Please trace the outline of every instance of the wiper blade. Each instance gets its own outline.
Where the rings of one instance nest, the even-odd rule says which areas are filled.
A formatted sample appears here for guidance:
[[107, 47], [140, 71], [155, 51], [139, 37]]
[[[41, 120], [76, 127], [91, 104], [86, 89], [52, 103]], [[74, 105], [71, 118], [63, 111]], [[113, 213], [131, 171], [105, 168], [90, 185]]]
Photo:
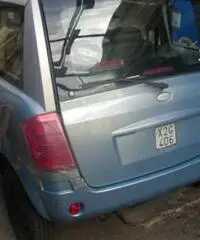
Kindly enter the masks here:
[[96, 87], [101, 85], [105, 85], [113, 83], [119, 84], [121, 83], [128, 84], [126, 83], [135, 84], [139, 84], [143, 83], [150, 86], [154, 88], [157, 88], [161, 90], [168, 88], [168, 84], [164, 82], [149, 80], [148, 78], [144, 78], [144, 77], [140, 75], [137, 75], [133, 76], [129, 76], [124, 78], [114, 79], [110, 79], [102, 81], [91, 82], [89, 83], [85, 83], [74, 89], [70, 88], [69, 88], [63, 84], [57, 83], [57, 87], [58, 86], [62, 89], [68, 91], [81, 91]]
[[156, 82], [152, 81], [148, 81], [146, 82], [145, 83], [145, 84], [151, 86], [155, 88], [157, 88], [161, 90], [163, 90], [167, 88], [168, 88], [169, 85], [167, 83], [163, 82]]
[[116, 79], [112, 79], [101, 81], [92, 82], [88, 83], [84, 83], [84, 84], [80, 86], [80, 90], [82, 90], [94, 87], [101, 85], [104, 85], [112, 83], [122, 83], [139, 84], [143, 83], [152, 87], [157, 88], [162, 90], [166, 88], [168, 88], [168, 84], [164, 82], [157, 82], [150, 80], [147, 78], [145, 78], [141, 75], [132, 75], [134, 76], [129, 76], [122, 78]]
[[168, 84], [167, 83], [162, 81], [161, 83], [161, 81], [157, 82], [159, 81], [154, 81], [147, 78], [143, 78], [145, 77], [141, 75], [137, 75], [133, 76], [127, 76], [124, 80], [122, 79], [118, 80], [121, 81], [128, 82], [136, 84], [146, 83], [145, 84], [153, 87], [156, 88], [163, 90], [163, 89], [168, 88]]

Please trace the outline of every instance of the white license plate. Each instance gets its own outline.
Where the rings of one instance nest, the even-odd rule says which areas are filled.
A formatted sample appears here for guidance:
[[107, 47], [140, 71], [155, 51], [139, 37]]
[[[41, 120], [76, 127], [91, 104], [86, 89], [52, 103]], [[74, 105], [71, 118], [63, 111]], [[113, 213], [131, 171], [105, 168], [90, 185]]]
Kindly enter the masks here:
[[176, 139], [176, 128], [175, 124], [168, 124], [170, 125], [165, 125], [158, 127], [155, 129], [156, 147], [158, 149], [166, 148], [170, 146], [175, 145], [177, 140]]

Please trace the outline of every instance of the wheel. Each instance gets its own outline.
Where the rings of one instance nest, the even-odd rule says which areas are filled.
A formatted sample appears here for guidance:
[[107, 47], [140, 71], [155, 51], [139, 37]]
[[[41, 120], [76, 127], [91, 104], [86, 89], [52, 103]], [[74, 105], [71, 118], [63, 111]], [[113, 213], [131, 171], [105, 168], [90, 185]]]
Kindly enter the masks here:
[[9, 166], [8, 161], [3, 155], [3, 154], [0, 153], [0, 175], [3, 176], [3, 175]]
[[2, 179], [3, 185], [3, 191], [10, 221], [14, 231], [17, 240], [53, 240], [53, 224], [48, 221], [44, 219], [36, 212], [28, 198], [28, 197], [23, 187], [18, 178], [17, 174], [10, 167], [4, 174]]

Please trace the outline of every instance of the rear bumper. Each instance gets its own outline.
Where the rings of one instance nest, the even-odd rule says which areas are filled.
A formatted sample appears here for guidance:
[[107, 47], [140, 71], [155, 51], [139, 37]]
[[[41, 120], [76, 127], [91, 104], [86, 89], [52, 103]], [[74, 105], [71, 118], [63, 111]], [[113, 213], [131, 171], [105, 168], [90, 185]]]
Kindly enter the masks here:
[[[84, 187], [76, 191], [56, 192], [42, 191], [42, 198], [50, 219], [54, 221], [70, 222], [78, 219], [82, 219], [115, 211], [121, 208], [134, 205], [150, 199], [158, 195], [176, 188], [180, 186], [187, 185], [200, 179], [200, 157], [199, 157], [185, 163], [151, 175], [132, 181], [121, 184], [110, 186], [105, 188], [93, 189], [88, 187]], [[69, 205], [75, 202], [79, 202], [84, 204], [83, 213], [76, 217], [73, 217], [69, 214], [68, 209]]]

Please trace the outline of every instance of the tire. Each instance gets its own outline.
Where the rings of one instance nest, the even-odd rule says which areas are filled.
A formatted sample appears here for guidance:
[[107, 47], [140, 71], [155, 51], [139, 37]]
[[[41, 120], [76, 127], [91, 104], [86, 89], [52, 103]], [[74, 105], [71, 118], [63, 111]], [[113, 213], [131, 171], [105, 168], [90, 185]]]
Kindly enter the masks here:
[[3, 174], [3, 191], [10, 221], [14, 231], [17, 240], [53, 240], [53, 224], [50, 222], [42, 218], [36, 211], [33, 207], [24, 189], [15, 172], [10, 168]]
[[195, 188], [200, 188], [200, 182], [196, 182], [191, 185], [191, 186]]

